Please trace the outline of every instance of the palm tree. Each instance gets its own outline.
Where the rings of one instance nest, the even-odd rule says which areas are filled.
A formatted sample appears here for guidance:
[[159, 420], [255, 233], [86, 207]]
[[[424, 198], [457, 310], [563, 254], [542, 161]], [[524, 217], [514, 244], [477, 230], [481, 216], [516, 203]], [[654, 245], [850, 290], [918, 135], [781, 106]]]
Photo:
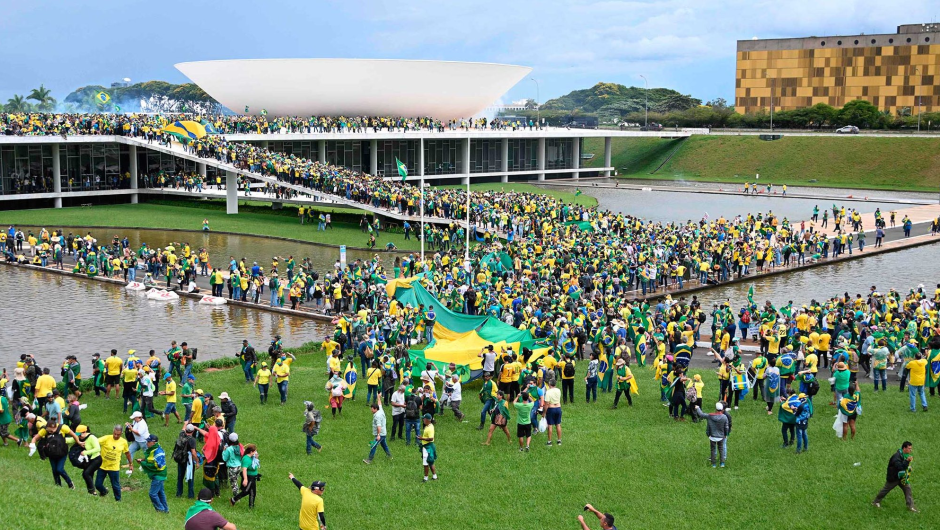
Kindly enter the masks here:
[[27, 98], [37, 102], [37, 108], [41, 111], [49, 111], [54, 110], [57, 101], [51, 95], [51, 91], [45, 88], [42, 83], [39, 88], [33, 89], [27, 97]]
[[22, 95], [15, 95], [8, 100], [6, 107], [7, 112], [23, 112], [28, 110], [29, 104], [26, 100]]

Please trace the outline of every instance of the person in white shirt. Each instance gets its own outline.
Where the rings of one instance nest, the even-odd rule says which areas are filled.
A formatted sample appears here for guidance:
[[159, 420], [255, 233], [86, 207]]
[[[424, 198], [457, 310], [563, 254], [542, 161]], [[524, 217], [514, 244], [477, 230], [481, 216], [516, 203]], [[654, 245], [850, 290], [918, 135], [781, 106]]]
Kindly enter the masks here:
[[154, 407], [153, 400], [156, 389], [155, 383], [153, 379], [153, 373], [149, 366], [146, 366], [142, 373], [141, 372], [140, 382], [142, 401], [141, 410], [149, 412], [158, 416], [163, 417], [162, 411], [158, 410]]
[[478, 356], [483, 358], [483, 369], [484, 373], [490, 373], [492, 376], [495, 371], [496, 354], [492, 345], [488, 345]]
[[130, 429], [134, 437], [134, 441], [129, 445], [129, 452], [133, 457], [137, 450], [142, 450], [147, 448], [146, 441], [150, 434], [148, 425], [143, 418], [143, 414], [139, 411], [135, 411], [130, 417], [131, 423], [125, 423], [125, 429]]
[[464, 413], [460, 410], [460, 406], [462, 398], [462, 389], [459, 374], [451, 374], [450, 380], [445, 382], [443, 391], [444, 395], [442, 405], [449, 405], [455, 416], [458, 421], [463, 421]]
[[394, 439], [397, 435], [398, 440], [404, 440], [403, 435], [405, 419], [405, 386], [401, 385], [391, 396], [390, 403], [392, 407], [393, 419], [393, 424], [390, 436], [390, 439]]

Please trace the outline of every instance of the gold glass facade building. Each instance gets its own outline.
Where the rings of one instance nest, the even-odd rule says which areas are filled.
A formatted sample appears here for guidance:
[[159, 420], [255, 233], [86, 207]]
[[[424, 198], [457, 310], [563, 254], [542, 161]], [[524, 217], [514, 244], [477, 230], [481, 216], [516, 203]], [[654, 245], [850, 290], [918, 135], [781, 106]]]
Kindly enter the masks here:
[[863, 99], [894, 115], [915, 115], [919, 112], [940, 111], [940, 24], [899, 25], [897, 34], [866, 35], [783, 39], [748, 40], [737, 42], [735, 109], [739, 113], [769, 112], [772, 104], [775, 111], [797, 109], [824, 103], [837, 108], [852, 100]]

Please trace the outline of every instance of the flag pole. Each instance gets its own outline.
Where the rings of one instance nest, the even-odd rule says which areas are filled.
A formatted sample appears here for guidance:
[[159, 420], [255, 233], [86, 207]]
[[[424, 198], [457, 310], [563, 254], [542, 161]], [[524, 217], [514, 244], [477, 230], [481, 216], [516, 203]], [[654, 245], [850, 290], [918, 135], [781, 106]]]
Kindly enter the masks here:
[[424, 177], [422, 174], [420, 177], [419, 185], [421, 193], [420, 196], [421, 222], [421, 235], [420, 239], [421, 243], [421, 256], [422, 266], [424, 265], [423, 262], [425, 258], [425, 233], [424, 218], [425, 214], [424, 199]]
[[468, 176], [467, 187], [467, 229], [466, 233], [465, 254], [465, 270], [469, 273], [471, 268], [470, 265], [469, 253], [470, 235], [470, 210], [471, 206], [470, 185], [469, 177]]

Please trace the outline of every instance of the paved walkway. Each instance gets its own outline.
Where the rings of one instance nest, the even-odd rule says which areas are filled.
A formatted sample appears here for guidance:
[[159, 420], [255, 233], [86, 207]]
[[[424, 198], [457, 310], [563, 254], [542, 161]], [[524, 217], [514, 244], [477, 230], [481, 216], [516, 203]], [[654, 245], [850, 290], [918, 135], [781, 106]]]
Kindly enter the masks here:
[[[914, 225], [930, 224], [935, 219], [940, 217], [940, 204], [930, 204], [892, 210], [896, 213], [896, 226], [900, 227], [905, 216], [909, 217]], [[874, 212], [861, 214], [862, 226], [866, 233], [874, 233], [875, 227], [875, 217]], [[820, 222], [815, 224], [816, 230], [831, 237], [835, 235], [835, 227], [831, 216], [828, 221], [827, 225], [824, 229], [821, 225], [822, 211], [820, 214]], [[843, 231], [852, 232], [850, 214], [846, 214], [846, 218], [843, 222]], [[891, 210], [881, 212], [883, 218], [890, 229], [890, 214]], [[808, 227], [810, 221], [806, 221]]]

